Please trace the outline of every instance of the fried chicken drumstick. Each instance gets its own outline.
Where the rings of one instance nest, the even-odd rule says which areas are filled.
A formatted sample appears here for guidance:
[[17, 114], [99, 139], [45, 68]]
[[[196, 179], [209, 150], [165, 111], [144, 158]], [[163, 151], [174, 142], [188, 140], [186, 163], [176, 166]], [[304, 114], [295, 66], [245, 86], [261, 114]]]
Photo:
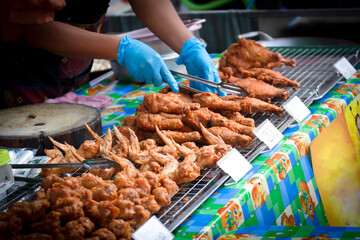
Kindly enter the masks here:
[[240, 70], [244, 69], [259, 68], [266, 68], [271, 69], [279, 67], [286, 65], [294, 67], [295, 65], [295, 59], [286, 59], [279, 53], [272, 52], [265, 47], [253, 40], [248, 40], [244, 38], [240, 38], [238, 42], [231, 45], [223, 55], [219, 62], [219, 69], [226, 67], [231, 67], [235, 75], [240, 74]]

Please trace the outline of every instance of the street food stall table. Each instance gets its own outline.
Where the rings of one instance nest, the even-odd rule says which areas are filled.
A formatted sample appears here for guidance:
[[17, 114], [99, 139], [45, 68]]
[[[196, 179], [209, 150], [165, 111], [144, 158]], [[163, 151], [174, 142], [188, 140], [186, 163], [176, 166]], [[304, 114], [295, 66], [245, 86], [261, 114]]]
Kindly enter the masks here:
[[[345, 82], [336, 83], [331, 89], [320, 98], [307, 104], [312, 114], [299, 124], [290, 124], [283, 132], [284, 137], [270, 152], [264, 149], [251, 160], [253, 168], [237, 183], [224, 182], [218, 187], [192, 212], [188, 213], [186, 219], [181, 219], [181, 224], [171, 225], [171, 229], [176, 239], [189, 239], [193, 238], [206, 239], [233, 239], [243, 237], [269, 237], [273, 238], [294, 237], [314, 237], [314, 236], [335, 238], [348, 237], [353, 238], [360, 237], [360, 228], [354, 227], [329, 227], [329, 224], [314, 174], [309, 148], [312, 141], [325, 130], [334, 119], [345, 110], [346, 106], [359, 97], [360, 87], [360, 76], [357, 72], [353, 77]], [[76, 90], [76, 94], [87, 95], [103, 94], [113, 99], [113, 103], [101, 110], [103, 132], [117, 125], [127, 116], [135, 114], [136, 108], [142, 101], [144, 95], [158, 91], [163, 88], [133, 83], [121, 83], [110, 73], [108, 78], [92, 86], [88, 85]], [[176, 214], [171, 217], [176, 219]]]

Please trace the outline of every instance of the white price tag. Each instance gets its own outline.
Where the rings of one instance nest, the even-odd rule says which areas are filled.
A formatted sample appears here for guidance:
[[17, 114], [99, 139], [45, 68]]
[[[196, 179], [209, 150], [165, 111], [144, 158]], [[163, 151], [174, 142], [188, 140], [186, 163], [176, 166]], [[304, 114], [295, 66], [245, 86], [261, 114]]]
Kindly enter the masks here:
[[256, 136], [270, 148], [268, 149], [272, 149], [283, 137], [282, 133], [267, 119], [263, 122], [253, 131]]
[[333, 65], [337, 71], [338, 71], [343, 75], [345, 79], [348, 79], [353, 76], [356, 72], [356, 70], [345, 57], [343, 57], [339, 60]]
[[311, 112], [300, 99], [296, 96], [293, 97], [283, 105], [284, 109], [299, 123], [310, 114], [311, 114]]
[[224, 156], [217, 162], [218, 166], [225, 172], [236, 182], [240, 180], [248, 171], [252, 169], [253, 166], [244, 158], [242, 154], [238, 153], [240, 152], [234, 148], [233, 148]]
[[153, 216], [149, 219], [139, 228], [132, 234], [133, 239], [138, 240], [150, 239], [159, 240], [172, 240], [174, 237], [172, 233], [164, 226], [156, 216]]

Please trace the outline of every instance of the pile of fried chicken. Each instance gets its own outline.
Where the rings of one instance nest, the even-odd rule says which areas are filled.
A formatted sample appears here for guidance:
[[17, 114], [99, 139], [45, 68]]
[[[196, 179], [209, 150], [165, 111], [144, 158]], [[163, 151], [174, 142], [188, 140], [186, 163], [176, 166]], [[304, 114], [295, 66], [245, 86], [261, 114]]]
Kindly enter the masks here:
[[[51, 158], [48, 163], [81, 162], [87, 159], [102, 158], [111, 159], [119, 165], [115, 168], [104, 168], [92, 169], [80, 176], [59, 178], [62, 173], [72, 172], [77, 169], [65, 168], [53, 168], [43, 169], [40, 174], [45, 178], [41, 185], [41, 189], [36, 194], [36, 200], [32, 202], [20, 202], [12, 204], [7, 211], [0, 213], [0, 235], [6, 239], [131, 239], [131, 234], [153, 214], [171, 203], [171, 196], [177, 192], [179, 184], [192, 181], [198, 177], [201, 169], [214, 167], [217, 161], [230, 150], [231, 146], [224, 143], [221, 139], [202, 127], [203, 133], [209, 144], [198, 148], [192, 141], [180, 145], [171, 138], [166, 137], [162, 131], [156, 127], [156, 132], [165, 144], [159, 147], [153, 139], [139, 141], [136, 135], [130, 128], [120, 127], [121, 131], [114, 126], [112, 134], [109, 128], [103, 139], [86, 126], [96, 141], [87, 140], [77, 149], [70, 145], [60, 143], [50, 138], [54, 145], [54, 149], [45, 150], [46, 154]], [[139, 168], [135, 167], [134, 163], [139, 164]]]
[[249, 93], [249, 97], [254, 97], [269, 102], [274, 98], [285, 100], [289, 97], [290, 94], [288, 90], [277, 88], [278, 87], [290, 87], [295, 88], [301, 85], [297, 82], [289, 79], [285, 77], [280, 73], [271, 69], [286, 66], [296, 67], [295, 59], [284, 59], [281, 54], [273, 52], [255, 41], [243, 38], [240, 38], [238, 42], [231, 45], [223, 55], [219, 62], [219, 74], [222, 81], [230, 83], [244, 87]]
[[218, 161], [233, 147], [244, 148], [250, 145], [254, 137], [253, 131], [255, 127], [254, 119], [244, 116], [256, 113], [274, 114], [282, 116], [284, 109], [270, 103], [272, 98], [286, 99], [290, 96], [288, 91], [275, 87], [280, 86], [298, 87], [299, 84], [270, 69], [284, 65], [295, 66], [295, 60], [285, 59], [278, 53], [273, 53], [251, 40], [240, 39], [238, 43], [231, 45], [220, 61], [219, 73], [223, 81], [243, 86], [249, 92], [249, 96], [243, 97], [230, 95], [223, 97], [210, 93], [193, 94], [182, 89], [176, 95], [167, 87], [160, 92], [146, 95], [143, 102], [138, 107], [135, 115], [126, 117], [119, 127], [113, 126], [113, 134], [109, 129], [102, 138], [85, 125], [95, 140], [86, 140], [78, 149], [65, 143], [60, 143], [51, 138], [55, 148], [44, 150], [50, 159], [48, 163], [58, 163], [81, 162], [87, 159], [103, 158], [113, 160], [119, 165], [115, 168], [92, 169], [80, 176], [61, 178], [60, 174], [75, 172], [74, 168], [54, 168], [42, 169], [40, 174], [44, 179], [35, 201], [14, 203], [5, 211], [0, 214], [0, 235], [7, 239], [131, 239], [131, 234], [153, 214], [162, 208], [171, 204], [171, 196], [177, 192], [179, 184], [190, 182], [199, 177], [201, 169], [214, 167]]

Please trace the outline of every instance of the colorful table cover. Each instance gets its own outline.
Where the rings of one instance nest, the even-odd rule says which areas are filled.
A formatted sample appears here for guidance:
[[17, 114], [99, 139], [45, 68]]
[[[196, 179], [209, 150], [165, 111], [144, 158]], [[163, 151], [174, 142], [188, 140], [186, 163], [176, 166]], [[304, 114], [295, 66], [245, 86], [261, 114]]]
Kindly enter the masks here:
[[[354, 98], [360, 91], [360, 72], [344, 83], [338, 84], [321, 99], [314, 102], [310, 105], [311, 115], [296, 126], [290, 126], [283, 132], [284, 138], [272, 150], [258, 156], [251, 162], [253, 169], [244, 176], [238, 183], [228, 186], [223, 185], [219, 188], [173, 232], [175, 239], [235, 239], [251, 237], [261, 238], [266, 237], [281, 239], [303, 237], [333, 238], [360, 238], [360, 228], [327, 227], [328, 223], [314, 176], [308, 151], [311, 141], [327, 127], [330, 123]], [[113, 98], [113, 103], [101, 110], [103, 133], [109, 128], [119, 124], [125, 116], [133, 115], [137, 107], [142, 101], [144, 95], [159, 91], [162, 87], [132, 83], [121, 83], [114, 78], [109, 78], [93, 87], [88, 85], [76, 90], [76, 93], [86, 95], [103, 94]]]

